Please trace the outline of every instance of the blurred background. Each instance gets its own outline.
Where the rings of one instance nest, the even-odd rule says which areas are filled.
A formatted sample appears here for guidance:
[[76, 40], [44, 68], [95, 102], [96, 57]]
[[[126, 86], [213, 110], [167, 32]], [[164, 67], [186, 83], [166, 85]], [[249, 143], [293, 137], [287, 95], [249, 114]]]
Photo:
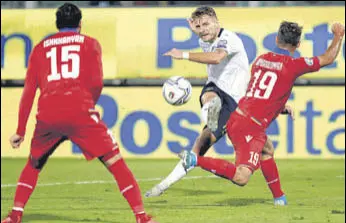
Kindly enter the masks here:
[[[331, 24], [336, 21], [345, 23], [345, 1], [339, 1], [107, 1], [71, 1], [82, 8], [82, 33], [96, 38], [101, 44], [103, 52], [104, 80], [105, 87], [98, 103], [103, 119], [115, 135], [122, 148], [125, 157], [156, 158], [172, 158], [182, 149], [190, 149], [203, 126], [199, 115], [200, 111], [198, 98], [202, 87], [206, 80], [206, 65], [184, 61], [174, 61], [161, 55], [173, 47], [188, 51], [199, 52], [198, 39], [189, 29], [186, 20], [198, 5], [214, 5], [222, 27], [236, 32], [243, 41], [251, 64], [257, 56], [268, 51], [275, 51], [275, 38], [277, 29], [281, 21], [286, 20], [294, 21], [304, 26], [301, 46], [295, 55], [308, 57], [320, 55], [326, 50], [333, 36], [330, 30]], [[345, 151], [345, 42], [335, 63], [316, 73], [299, 78], [288, 103], [295, 108], [296, 118], [294, 122], [288, 116], [280, 116], [270, 127], [266, 133], [273, 139], [277, 158], [344, 158]], [[10, 150], [7, 140], [16, 128], [19, 101], [23, 87], [28, 58], [34, 45], [55, 31], [55, 10], [65, 1], [1, 1], [1, 157], [26, 157], [29, 151], [30, 139], [35, 123], [35, 105], [29, 121], [26, 140], [21, 151]], [[193, 94], [191, 99], [186, 105], [175, 107], [167, 104], [163, 99], [161, 89], [163, 83], [168, 77], [177, 75], [183, 76], [189, 79], [193, 85]], [[209, 154], [215, 156], [234, 156], [233, 147], [224, 136]], [[80, 157], [81, 153], [78, 147], [70, 143], [64, 143], [53, 156], [66, 157]]]
[[[68, 1], [82, 7], [146, 7], [158, 7], [181, 6], [187, 6], [210, 5], [218, 6], [237, 7], [264, 7], [287, 6], [344, 6], [346, 1]], [[64, 1], [1, 1], [1, 8], [51, 8], [51, 7], [55, 8], [64, 3]]]

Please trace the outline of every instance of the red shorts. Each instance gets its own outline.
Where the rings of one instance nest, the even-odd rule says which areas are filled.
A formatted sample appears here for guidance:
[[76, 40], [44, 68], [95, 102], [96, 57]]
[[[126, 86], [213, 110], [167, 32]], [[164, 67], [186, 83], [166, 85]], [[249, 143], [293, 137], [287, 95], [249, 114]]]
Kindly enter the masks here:
[[232, 142], [235, 150], [236, 162], [236, 166], [241, 165], [245, 165], [250, 168], [253, 172], [259, 168], [260, 164], [261, 154], [265, 144], [267, 140], [267, 136], [264, 128], [255, 122], [250, 118], [242, 116], [235, 111], [231, 115], [229, 120], [227, 124], [227, 132], [228, 136]]
[[53, 153], [57, 146], [67, 139], [69, 139], [80, 147], [87, 160], [102, 156], [114, 150], [118, 149], [117, 143], [105, 124], [99, 117], [98, 113], [83, 112], [83, 113], [74, 114], [54, 115], [49, 118], [46, 117], [45, 120], [37, 120], [33, 138], [31, 142], [31, 155], [33, 158], [40, 159], [48, 156]]

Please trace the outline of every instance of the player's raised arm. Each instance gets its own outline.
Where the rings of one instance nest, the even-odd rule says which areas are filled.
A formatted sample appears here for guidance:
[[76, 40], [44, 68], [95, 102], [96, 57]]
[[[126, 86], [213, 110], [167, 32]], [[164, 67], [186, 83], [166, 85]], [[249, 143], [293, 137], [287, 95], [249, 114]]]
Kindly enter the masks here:
[[189, 24], [189, 26], [192, 32], [194, 32], [197, 36], [198, 34], [196, 30], [196, 27], [195, 26], [192, 18], [188, 18], [187, 21]]
[[339, 23], [334, 23], [332, 26], [332, 31], [334, 35], [334, 37], [331, 44], [323, 55], [319, 56], [318, 57], [320, 62], [320, 66], [323, 67], [329, 65], [333, 63], [337, 56], [340, 51], [344, 35], [345, 31], [345, 27], [341, 24]]

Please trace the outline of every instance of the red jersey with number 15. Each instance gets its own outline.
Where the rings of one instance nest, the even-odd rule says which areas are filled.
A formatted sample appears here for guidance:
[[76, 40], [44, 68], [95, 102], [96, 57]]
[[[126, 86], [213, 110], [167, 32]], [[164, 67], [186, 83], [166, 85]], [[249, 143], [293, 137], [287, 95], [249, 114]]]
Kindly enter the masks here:
[[283, 109], [291, 93], [292, 88], [296, 79], [302, 74], [318, 71], [320, 68], [319, 60], [317, 57], [309, 58], [304, 58], [302, 57], [295, 59], [289, 56], [270, 52], [259, 56], [253, 64], [251, 72], [251, 79], [247, 91], [246, 96], [241, 99], [239, 103], [239, 108], [248, 115], [252, 116], [262, 123], [266, 127], [278, 116]]
[[97, 40], [73, 31], [62, 31], [43, 40], [35, 46], [30, 56], [25, 82], [24, 90], [22, 96], [20, 104], [17, 134], [24, 136], [27, 122], [30, 113], [37, 88], [40, 88], [40, 96], [38, 102], [38, 108], [37, 119], [41, 120], [45, 120], [68, 115], [94, 108], [95, 105], [101, 93], [103, 85], [103, 77], [101, 55], [101, 47]]

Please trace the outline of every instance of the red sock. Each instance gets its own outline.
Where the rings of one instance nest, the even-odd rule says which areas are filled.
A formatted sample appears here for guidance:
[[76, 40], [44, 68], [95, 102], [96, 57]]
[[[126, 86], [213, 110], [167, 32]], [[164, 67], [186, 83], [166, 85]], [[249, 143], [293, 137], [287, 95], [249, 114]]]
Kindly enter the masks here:
[[12, 214], [18, 216], [22, 216], [24, 209], [25, 206], [35, 188], [37, 183], [38, 177], [40, 171], [36, 169], [31, 166], [30, 161], [28, 161], [21, 174], [17, 184], [16, 192], [14, 200], [14, 205], [13, 209]]
[[219, 159], [207, 157], [198, 156], [197, 161], [197, 165], [206, 170], [218, 176], [220, 176], [227, 179], [232, 180], [235, 174], [236, 170], [236, 166], [232, 163], [222, 159]]
[[272, 158], [270, 158], [270, 159], [262, 161], [260, 161], [261, 169], [263, 174], [272, 193], [274, 198], [282, 197], [281, 196], [285, 194], [284, 193], [281, 189], [281, 187], [279, 175], [278, 171], [277, 166], [274, 159]]
[[122, 194], [128, 202], [131, 208], [136, 216], [145, 215], [141, 194], [139, 187], [132, 173], [127, 166], [124, 160], [122, 158], [108, 168], [109, 170], [113, 175], [115, 179]]

